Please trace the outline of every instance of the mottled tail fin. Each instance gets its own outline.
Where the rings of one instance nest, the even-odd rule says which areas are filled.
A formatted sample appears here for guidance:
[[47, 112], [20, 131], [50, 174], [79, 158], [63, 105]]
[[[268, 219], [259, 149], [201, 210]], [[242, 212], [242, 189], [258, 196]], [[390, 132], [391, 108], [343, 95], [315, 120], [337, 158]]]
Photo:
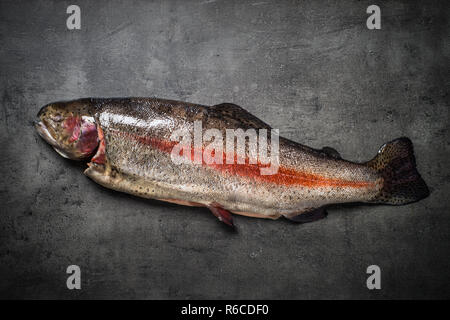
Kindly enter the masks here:
[[421, 177], [417, 170], [412, 143], [409, 138], [403, 137], [387, 143], [381, 147], [376, 157], [367, 163], [368, 166], [378, 171], [384, 179], [384, 185], [378, 196], [371, 201], [377, 203], [385, 203], [395, 205], [407, 204], [413, 202], [423, 199], [429, 195], [429, 190], [425, 182]]

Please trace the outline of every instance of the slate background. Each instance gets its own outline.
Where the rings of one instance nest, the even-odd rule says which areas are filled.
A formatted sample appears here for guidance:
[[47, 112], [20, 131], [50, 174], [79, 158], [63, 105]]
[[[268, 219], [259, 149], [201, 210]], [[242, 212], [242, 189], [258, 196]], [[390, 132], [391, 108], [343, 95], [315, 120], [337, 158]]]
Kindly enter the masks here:
[[[449, 10], [447, 1], [201, 1], [75, 1], [81, 7], [82, 29], [74, 32], [66, 29], [68, 1], [0, 1], [0, 124], [0, 202], [0, 298], [178, 298], [251, 298], [260, 299], [337, 298], [450, 298], [449, 127]], [[107, 190], [97, 185], [82, 174], [84, 165], [60, 158], [34, 131], [31, 122], [42, 105], [54, 101], [91, 96], [154, 96], [207, 104], [231, 102], [242, 106], [279, 130], [283, 136], [313, 147], [334, 146], [347, 160], [362, 161], [372, 158], [383, 143], [397, 137], [408, 136], [414, 142], [419, 170], [433, 193], [426, 200], [407, 206], [334, 206], [327, 219], [312, 224], [296, 225], [281, 219], [275, 222], [236, 216], [237, 232], [231, 232], [205, 209], [192, 208], [145, 200]], [[382, 290], [369, 291], [366, 287], [366, 267], [372, 264], [380, 265], [382, 272]], [[66, 266], [78, 264], [82, 271], [82, 290], [69, 291], [66, 287]], [[366, 8], [375, 2], [382, 9], [382, 30], [368, 30]]]

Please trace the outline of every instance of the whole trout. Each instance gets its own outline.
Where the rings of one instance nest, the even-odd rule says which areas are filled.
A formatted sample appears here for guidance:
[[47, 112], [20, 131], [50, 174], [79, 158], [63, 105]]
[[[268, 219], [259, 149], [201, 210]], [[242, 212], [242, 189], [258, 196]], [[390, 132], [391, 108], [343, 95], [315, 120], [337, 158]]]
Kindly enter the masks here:
[[[334, 149], [327, 147], [317, 150], [274, 135], [271, 127], [239, 106], [232, 104], [209, 106], [152, 98], [115, 98], [111, 99], [87, 98], [71, 101], [51, 103], [40, 109], [35, 126], [39, 134], [61, 155], [70, 159], [90, 161], [84, 174], [105, 187], [135, 195], [190, 206], [206, 206], [223, 222], [233, 226], [232, 213], [253, 217], [277, 219], [282, 216], [297, 222], [310, 222], [327, 216], [323, 206], [335, 203], [364, 202], [400, 205], [417, 201], [428, 196], [428, 188], [416, 169], [412, 143], [408, 138], [399, 138], [383, 145], [374, 159], [362, 164], [343, 160]], [[238, 134], [228, 140], [230, 132], [244, 133], [244, 150], [229, 149], [227, 144], [239, 140]], [[252, 139], [251, 133], [269, 132], [265, 146], [262, 140]], [[275, 161], [269, 163], [254, 153], [255, 149], [260, 151], [265, 148], [267, 157]]]

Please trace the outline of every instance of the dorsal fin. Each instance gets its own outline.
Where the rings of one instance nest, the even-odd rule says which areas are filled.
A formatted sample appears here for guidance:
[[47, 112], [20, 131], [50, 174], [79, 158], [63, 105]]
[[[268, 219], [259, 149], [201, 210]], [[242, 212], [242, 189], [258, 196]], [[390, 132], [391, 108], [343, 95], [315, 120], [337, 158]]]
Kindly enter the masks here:
[[215, 105], [210, 108], [209, 116], [215, 117], [223, 121], [228, 121], [229, 125], [229, 129], [240, 128], [271, 129], [271, 127], [266, 123], [239, 106], [231, 103], [223, 103], [221, 104]]
[[334, 158], [337, 159], [341, 159], [341, 156], [338, 151], [331, 147], [326, 146], [322, 148], [321, 151], [329, 156]]

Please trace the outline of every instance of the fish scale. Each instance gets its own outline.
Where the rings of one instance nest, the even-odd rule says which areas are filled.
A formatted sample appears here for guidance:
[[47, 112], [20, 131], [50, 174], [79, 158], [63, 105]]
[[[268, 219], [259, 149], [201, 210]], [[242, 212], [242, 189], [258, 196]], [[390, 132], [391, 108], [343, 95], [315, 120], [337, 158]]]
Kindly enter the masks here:
[[[172, 161], [171, 152], [178, 143], [170, 138], [175, 130], [183, 129], [194, 137], [194, 121], [201, 121], [203, 134], [209, 129], [216, 129], [226, 138], [227, 129], [262, 129], [271, 130], [270, 126], [237, 105], [225, 104], [210, 106], [153, 98], [88, 99], [54, 103], [43, 107], [39, 114], [40, 121], [36, 126], [39, 133], [61, 154], [76, 159], [78, 148], [91, 149], [76, 141], [69, 141], [74, 135], [67, 126], [55, 124], [52, 118], [70, 122], [71, 127], [86, 127], [86, 117], [93, 117], [98, 131], [99, 148], [91, 153], [97, 152], [84, 174], [105, 187], [139, 196], [188, 205], [209, 207], [216, 216], [225, 223], [232, 224], [230, 212], [254, 217], [274, 219], [283, 216], [298, 222], [313, 221], [325, 217], [323, 207], [332, 203], [365, 202], [404, 204], [418, 200], [428, 195], [428, 189], [416, 169], [412, 146], [409, 139], [401, 138], [388, 143], [372, 161], [365, 163], [356, 163], [344, 160], [331, 147], [317, 150], [284, 138], [279, 137], [279, 170], [273, 175], [262, 175], [259, 170], [266, 165], [259, 162], [249, 163], [249, 139], [246, 140], [245, 163], [207, 163], [203, 161], [178, 164]], [[201, 146], [195, 146], [190, 154], [183, 155], [191, 160], [195, 159], [196, 152], [204, 153], [210, 142], [204, 140]], [[273, 152], [268, 138], [268, 153]], [[225, 151], [217, 157], [226, 159]], [[76, 132], [82, 142], [83, 133]]]

